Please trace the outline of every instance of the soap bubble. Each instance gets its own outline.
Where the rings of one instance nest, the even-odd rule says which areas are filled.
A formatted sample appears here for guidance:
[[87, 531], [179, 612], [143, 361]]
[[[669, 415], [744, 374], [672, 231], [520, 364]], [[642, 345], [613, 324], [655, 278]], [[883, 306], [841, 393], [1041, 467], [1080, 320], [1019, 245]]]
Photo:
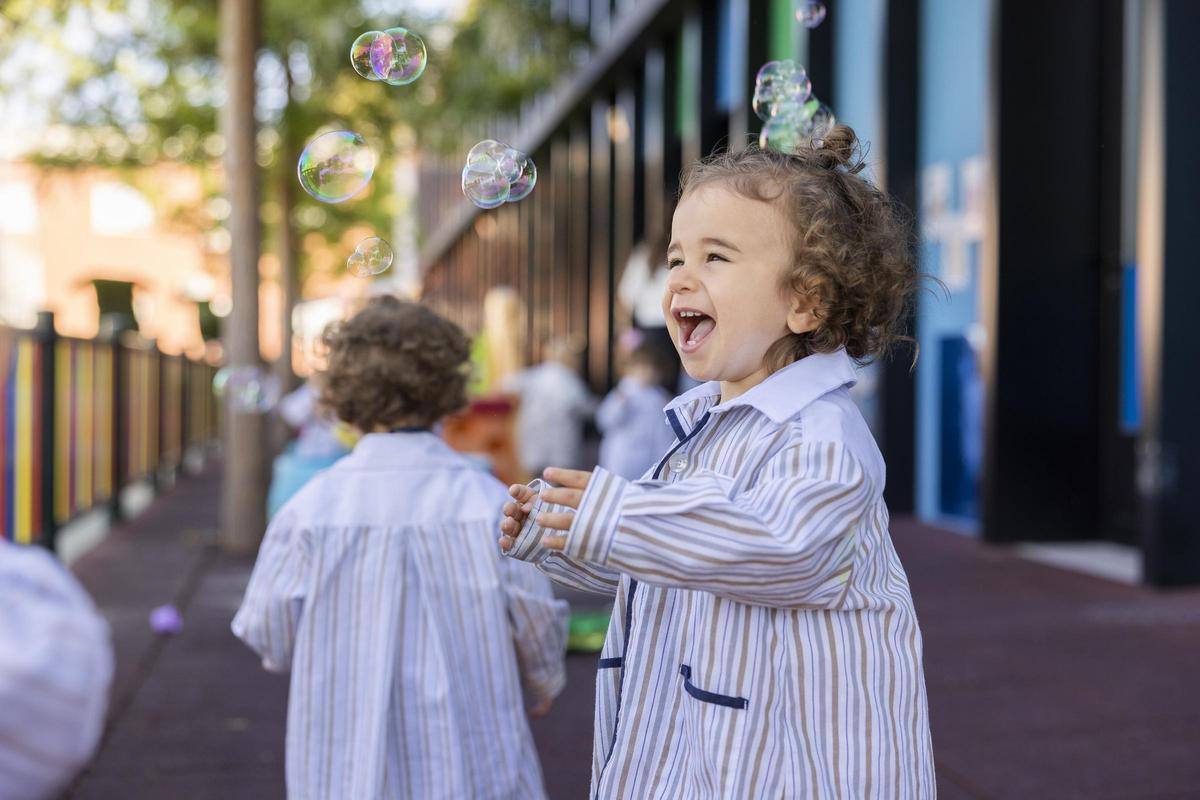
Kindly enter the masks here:
[[213, 384], [214, 395], [228, 404], [229, 410], [238, 413], [263, 413], [271, 410], [278, 402], [281, 394], [278, 380], [260, 367], [252, 365], [228, 365], [219, 369], [214, 377]]
[[327, 203], [340, 203], [356, 195], [370, 182], [375, 165], [375, 157], [365, 140], [360, 134], [349, 131], [333, 131], [317, 137], [309, 142], [301, 154], [297, 167], [299, 181], [306, 192], [319, 201]]
[[371, 60], [372, 45], [376, 38], [385, 35], [380, 31], [369, 31], [360, 35], [353, 43], [350, 51], [351, 63], [357, 74], [369, 80], [376, 81], [383, 79], [374, 73]]
[[486, 209], [496, 208], [507, 201], [510, 193], [510, 184], [502, 175], [494, 163], [480, 162], [469, 162], [464, 168], [462, 174], [462, 188], [464, 193], [476, 206]]
[[794, 154], [808, 139], [801, 133], [801, 128], [794, 119], [783, 117], [773, 117], [764, 122], [760, 133], [759, 144], [762, 149], [769, 149], [788, 154]]
[[528, 196], [534, 187], [537, 178], [536, 167], [532, 159], [520, 151], [504, 143], [488, 139], [478, 143], [470, 149], [462, 174], [462, 187], [465, 195], [477, 206], [487, 209], [495, 208], [506, 202], [516, 202]]
[[764, 121], [779, 114], [783, 110], [789, 109], [802, 104], [811, 96], [811, 82], [804, 67], [790, 60], [766, 62], [757, 74], [752, 104], [753, 110]]
[[379, 237], [374, 236], [365, 239], [358, 244], [355, 250], [347, 260], [347, 270], [356, 277], [365, 278], [380, 274], [385, 271], [391, 266], [394, 256], [393, 249], [387, 241]]
[[823, 3], [811, 1], [802, 2], [796, 12], [796, 19], [809, 29], [813, 29], [817, 27], [824, 21], [827, 11]]
[[837, 122], [833, 110], [823, 103], [819, 103], [808, 118], [808, 130], [807, 134], [815, 147], [823, 146], [824, 138]]
[[427, 62], [427, 51], [421, 36], [402, 27], [395, 27], [386, 30], [372, 41], [370, 52], [370, 61], [373, 72], [379, 78], [391, 85], [407, 85], [418, 79], [424, 72]]
[[526, 157], [521, 171], [517, 179], [511, 183], [509, 193], [508, 202], [517, 202], [528, 196], [532, 191], [536, 183], [537, 177], [536, 167], [532, 158]]
[[160, 635], [172, 635], [180, 632], [183, 627], [183, 616], [174, 605], [167, 604], [154, 608], [149, 615], [149, 625], [153, 632]]

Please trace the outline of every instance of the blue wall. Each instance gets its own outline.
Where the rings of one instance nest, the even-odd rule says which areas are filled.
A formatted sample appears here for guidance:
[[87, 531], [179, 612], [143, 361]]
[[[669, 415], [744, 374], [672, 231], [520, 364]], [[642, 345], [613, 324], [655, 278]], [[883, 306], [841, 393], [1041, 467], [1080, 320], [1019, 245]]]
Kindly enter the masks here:
[[[951, 418], [982, 396], [978, 386], [955, 385], [956, 376], [964, 375], [957, 364], [942, 364], [943, 353], [963, 356], [965, 338], [978, 339], [980, 246], [976, 241], [965, 245], [965, 271], [948, 275], [947, 241], [929, 228], [931, 220], [923, 213], [920, 263], [923, 271], [953, 283], [948, 297], [940, 289], [922, 293], [918, 308], [918, 334], [920, 357], [917, 369], [917, 511], [922, 518], [940, 520], [950, 517], [963, 517], [969, 529], [972, 512], [947, 507], [946, 487], [962, 486], [962, 462], [953, 457], [960, 446], [966, 446], [970, 457], [977, 457], [981, 441], [971, 441], [973, 433], [955, 434], [977, 416], [977, 409], [961, 420]], [[919, 104], [919, 204], [924, 211], [930, 200], [926, 178], [940, 165], [949, 171], [948, 224], [963, 210], [962, 165], [985, 154], [991, 3], [987, 0], [923, 0], [920, 5]]]

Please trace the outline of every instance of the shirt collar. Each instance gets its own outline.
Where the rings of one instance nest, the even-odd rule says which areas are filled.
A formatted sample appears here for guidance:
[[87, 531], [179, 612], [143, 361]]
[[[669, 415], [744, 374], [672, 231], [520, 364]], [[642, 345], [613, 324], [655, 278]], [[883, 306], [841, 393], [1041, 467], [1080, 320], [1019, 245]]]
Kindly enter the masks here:
[[475, 468], [473, 463], [451, 448], [438, 436], [430, 432], [406, 432], [402, 433], [371, 433], [362, 437], [349, 455], [338, 462], [338, 466], [351, 469], [371, 468], [428, 469], [432, 467], [468, 469]]
[[748, 406], [761, 412], [777, 424], [781, 424], [820, 397], [841, 387], [853, 385], [857, 380], [854, 364], [843, 348], [831, 353], [815, 353], [797, 361], [775, 373], [740, 396], [726, 403], [720, 403], [720, 383], [716, 381], [707, 382], [690, 390], [669, 403], [664, 410], [669, 417], [673, 414], [689, 426], [705, 412], [720, 413], [742, 406]]

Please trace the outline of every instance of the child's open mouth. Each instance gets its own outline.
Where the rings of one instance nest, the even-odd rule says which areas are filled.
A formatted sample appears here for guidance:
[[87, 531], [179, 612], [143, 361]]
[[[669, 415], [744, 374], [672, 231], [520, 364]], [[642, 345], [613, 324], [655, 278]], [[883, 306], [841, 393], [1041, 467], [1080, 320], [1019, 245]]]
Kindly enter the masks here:
[[691, 309], [676, 309], [672, 312], [679, 326], [679, 344], [683, 353], [688, 354], [696, 352], [715, 328], [715, 319], [705, 313]]

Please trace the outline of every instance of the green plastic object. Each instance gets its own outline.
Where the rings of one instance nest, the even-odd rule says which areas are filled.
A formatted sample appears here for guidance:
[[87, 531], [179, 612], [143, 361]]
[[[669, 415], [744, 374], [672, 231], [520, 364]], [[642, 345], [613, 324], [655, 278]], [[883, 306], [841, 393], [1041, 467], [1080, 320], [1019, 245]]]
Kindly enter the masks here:
[[603, 647], [611, 615], [609, 611], [573, 611], [570, 617], [567, 647], [569, 652], [592, 653], [600, 652]]

